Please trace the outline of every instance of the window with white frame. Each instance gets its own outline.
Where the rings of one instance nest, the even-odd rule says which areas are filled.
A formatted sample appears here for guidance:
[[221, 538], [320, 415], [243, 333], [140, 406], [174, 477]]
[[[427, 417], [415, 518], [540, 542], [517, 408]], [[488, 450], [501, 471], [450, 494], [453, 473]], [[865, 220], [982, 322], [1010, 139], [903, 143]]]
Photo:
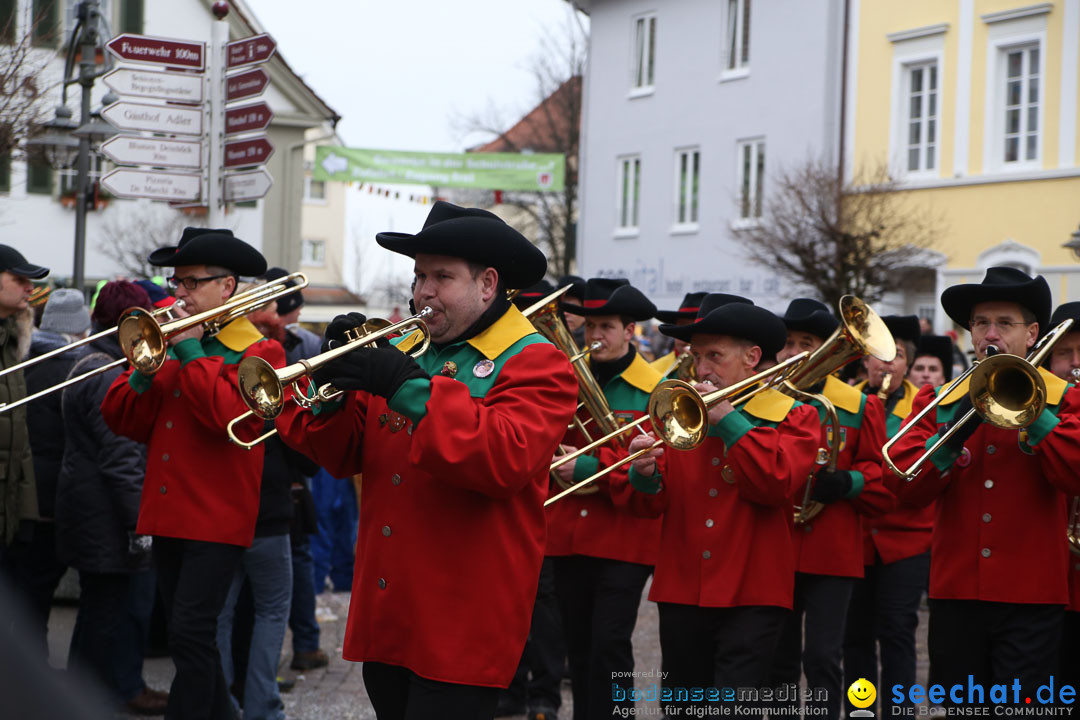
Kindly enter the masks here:
[[1003, 163], [1023, 163], [1037, 161], [1039, 156], [1040, 62], [1040, 48], [1038, 44], [1003, 49], [1004, 88], [1003, 101], [1003, 129], [1000, 148]]
[[939, 90], [938, 65], [936, 61], [905, 65], [906, 85], [906, 120], [905, 135], [906, 159], [904, 167], [908, 173], [930, 171], [938, 166], [938, 134], [940, 130], [938, 119], [939, 109]]
[[688, 228], [697, 226], [699, 206], [700, 152], [699, 148], [686, 148], [675, 151], [675, 214], [674, 224], [678, 227]]
[[725, 70], [731, 71], [749, 67], [750, 47], [750, 6], [751, 0], [727, 0]]
[[302, 245], [302, 252], [301, 261], [303, 265], [314, 266], [321, 266], [325, 265], [325, 261], [326, 241], [318, 239], [304, 239]]
[[639, 222], [639, 196], [641, 173], [641, 161], [640, 156], [627, 156], [619, 159], [618, 168], [618, 204], [617, 208], [618, 218], [617, 225], [620, 230], [636, 230]]
[[305, 179], [305, 189], [304, 198], [306, 202], [325, 203], [326, 199], [326, 182], [313, 180], [309, 175]]
[[647, 15], [634, 18], [634, 43], [632, 84], [634, 89], [640, 90], [652, 88], [654, 84], [656, 21], [656, 15]]
[[738, 150], [737, 186], [739, 190], [739, 213], [742, 220], [752, 221], [762, 217], [765, 164], [765, 140], [761, 138], [739, 142]]

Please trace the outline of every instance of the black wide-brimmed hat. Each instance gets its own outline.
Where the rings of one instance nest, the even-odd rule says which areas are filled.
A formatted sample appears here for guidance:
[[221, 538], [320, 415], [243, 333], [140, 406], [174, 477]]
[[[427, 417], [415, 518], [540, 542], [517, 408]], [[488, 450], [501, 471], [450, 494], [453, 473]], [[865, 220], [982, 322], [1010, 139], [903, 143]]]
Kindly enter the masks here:
[[8, 245], [0, 244], [0, 271], [8, 271], [16, 275], [32, 279], [41, 279], [47, 276], [50, 272], [49, 268], [32, 264], [16, 249]]
[[693, 335], [698, 334], [724, 335], [749, 340], [760, 347], [764, 356], [773, 356], [785, 346], [787, 332], [783, 322], [773, 313], [765, 309], [746, 302], [735, 301], [724, 303], [717, 307], [711, 309], [692, 324], [680, 326], [665, 324], [660, 326], [660, 331], [664, 334], [689, 343]]
[[[747, 305], [754, 305], [753, 301], [742, 296], [724, 293], [708, 293], [700, 300], [700, 304], [694, 320], [700, 320], [714, 310], [726, 304], [735, 303]], [[666, 323], [658, 326], [658, 330], [662, 333], [674, 337], [678, 337], [667, 331], [670, 328], [676, 328], [681, 327], [676, 323]]]
[[620, 278], [591, 278], [586, 281], [581, 305], [561, 302], [560, 307], [564, 312], [584, 316], [607, 316], [616, 315], [629, 317], [636, 321], [643, 321], [652, 318], [656, 311], [655, 305], [642, 293], [630, 285], [628, 280]]
[[658, 310], [654, 317], [664, 323], [676, 323], [680, 320], [692, 320], [697, 318], [701, 305], [702, 301], [708, 293], [706, 292], [692, 292], [685, 295], [680, 305], [678, 310], [671, 311], [665, 310]]
[[1073, 319], [1074, 323], [1069, 332], [1076, 332], [1080, 331], [1080, 301], [1075, 301], [1062, 304], [1054, 310], [1046, 330], [1052, 329], [1065, 320], [1069, 319]]
[[1049, 329], [1052, 304], [1051, 290], [1043, 276], [1032, 277], [1015, 268], [1001, 266], [989, 268], [982, 282], [956, 285], [948, 288], [942, 293], [941, 303], [947, 315], [956, 323], [970, 330], [971, 314], [975, 305], [982, 302], [1000, 301], [1016, 303], [1026, 308], [1034, 314], [1041, 334]]
[[[298, 308], [304, 306], [304, 299], [301, 291], [298, 290], [287, 295], [279, 297], [276, 301], [276, 310], [279, 315], [286, 315]], [[266, 281], [269, 282], [283, 278], [290, 274], [286, 269], [278, 267], [272, 267], [267, 270], [263, 276]], [[286, 287], [293, 287], [297, 284], [295, 280], [290, 280], [283, 284]]]
[[798, 331], [805, 332], [826, 340], [836, 329], [839, 325], [839, 321], [824, 303], [818, 300], [809, 298], [795, 298], [790, 303], [781, 319], [788, 331]]
[[242, 276], [259, 277], [267, 271], [267, 262], [263, 255], [255, 248], [236, 237], [227, 229], [212, 229], [187, 227], [183, 232], [180, 240], [176, 246], [160, 248], [151, 253], [147, 260], [150, 265], [173, 267], [195, 265], [208, 265], [224, 267]]
[[572, 288], [566, 292], [564, 297], [573, 297], [583, 301], [585, 286], [585, 280], [579, 276], [573, 275], [565, 275], [559, 279], [555, 289], [560, 289], [568, 285]]
[[950, 337], [939, 335], [920, 335], [916, 347], [915, 359], [922, 356], [930, 356], [938, 358], [941, 362], [946, 381], [952, 380], [953, 354], [953, 345]]
[[520, 233], [496, 215], [488, 211], [476, 208], [463, 208], [444, 201], [437, 201], [432, 208], [421, 231], [415, 234], [392, 232], [381, 232], [376, 235], [377, 242], [386, 249], [414, 258], [418, 253], [451, 256], [495, 268], [506, 287], [512, 289], [529, 287], [542, 279], [547, 271], [547, 260], [543, 253]]
[[917, 344], [921, 334], [919, 318], [915, 315], [884, 315], [882, 320], [890, 332], [893, 336], [895, 340], [907, 340]]
[[524, 309], [528, 307], [538, 300], [554, 292], [555, 288], [546, 280], [541, 280], [528, 288], [522, 289], [514, 298], [512, 303], [520, 309]]

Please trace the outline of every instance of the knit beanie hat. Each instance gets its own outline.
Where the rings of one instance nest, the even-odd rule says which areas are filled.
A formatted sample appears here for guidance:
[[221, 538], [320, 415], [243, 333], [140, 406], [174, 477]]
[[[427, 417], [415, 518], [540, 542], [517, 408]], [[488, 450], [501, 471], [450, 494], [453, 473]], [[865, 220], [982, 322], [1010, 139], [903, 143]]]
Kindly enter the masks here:
[[90, 326], [90, 316], [81, 292], [71, 288], [54, 289], [50, 294], [42, 315], [40, 326], [41, 330], [57, 333], [74, 334], [80, 334], [88, 330]]
[[124, 310], [133, 307], [140, 307], [147, 310], [152, 310], [151, 301], [145, 289], [135, 283], [127, 281], [110, 281], [99, 291], [93, 314], [93, 320], [97, 326], [107, 329], [115, 326]]

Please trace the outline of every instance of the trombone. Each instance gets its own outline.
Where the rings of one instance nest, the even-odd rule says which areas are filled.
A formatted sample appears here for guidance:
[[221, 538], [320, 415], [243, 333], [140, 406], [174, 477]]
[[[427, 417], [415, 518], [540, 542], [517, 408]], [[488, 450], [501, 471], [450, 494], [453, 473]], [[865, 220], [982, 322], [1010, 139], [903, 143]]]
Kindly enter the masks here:
[[[249, 410], [229, 422], [227, 432], [230, 441], [248, 451], [278, 432], [275, 427], [251, 441], [243, 441], [236, 435], [235, 426], [253, 416], [266, 420], [276, 418], [283, 410], [286, 397], [286, 388], [293, 387], [293, 400], [302, 407], [309, 408], [320, 402], [331, 401], [343, 393], [328, 384], [318, 387], [314, 386], [313, 374], [317, 369], [350, 352], [411, 328], [422, 333], [422, 344], [410, 349], [409, 354], [415, 358], [425, 353], [430, 344], [430, 334], [425, 320], [433, 313], [431, 307], [424, 307], [420, 313], [394, 324], [382, 319], [372, 319], [346, 333], [347, 342], [317, 355], [297, 362], [280, 369], [275, 368], [262, 358], [255, 356], [246, 358], [240, 362], [238, 370], [238, 384], [241, 395]], [[310, 380], [306, 390], [299, 383], [305, 376]]]
[[[887, 466], [900, 478], [909, 481], [918, 475], [923, 464], [964, 425], [977, 415], [981, 420], [1003, 429], [1022, 429], [1030, 425], [1042, 412], [1046, 404], [1046, 387], [1038, 368], [1057, 342], [1069, 332], [1075, 321], [1071, 318], [1063, 321], [1038, 341], [1026, 358], [1006, 353], [999, 353], [996, 346], [988, 346], [986, 358], [975, 363], [946, 387], [924, 408], [912, 418], [908, 419], [904, 427], [883, 446], [883, 459]], [[969, 380], [968, 396], [973, 407], [914, 462], [906, 469], [899, 468], [890, 457], [889, 450], [897, 441], [965, 380]]]
[[[76, 376], [10, 403], [0, 404], [0, 413], [6, 412], [94, 376], [104, 373], [127, 362], [127, 358], [122, 358]], [[85, 346], [117, 332], [119, 325], [117, 325], [22, 362], [0, 371], [0, 377], [37, 364], [69, 351]], [[149, 311], [149, 315], [156, 319], [173, 320], [172, 310], [185, 306], [181, 299], [171, 305]]]
[[[701, 395], [688, 383], [676, 379], [660, 382], [650, 394], [647, 414], [619, 428], [616, 433], [621, 434], [639, 427], [648, 420], [661, 438], [648, 447], [622, 458], [616, 463], [573, 485], [545, 501], [545, 506], [557, 501], [566, 495], [665, 444], [677, 450], [690, 450], [701, 444], [706, 437], [708, 426], [708, 408], [726, 399], [734, 405], [744, 402], [762, 391], [783, 383], [811, 354], [804, 351], [774, 366], [726, 387]], [[613, 439], [612, 434], [598, 439], [572, 453], [560, 457], [551, 466], [552, 470]], [[733, 400], [740, 393], [745, 393]]]

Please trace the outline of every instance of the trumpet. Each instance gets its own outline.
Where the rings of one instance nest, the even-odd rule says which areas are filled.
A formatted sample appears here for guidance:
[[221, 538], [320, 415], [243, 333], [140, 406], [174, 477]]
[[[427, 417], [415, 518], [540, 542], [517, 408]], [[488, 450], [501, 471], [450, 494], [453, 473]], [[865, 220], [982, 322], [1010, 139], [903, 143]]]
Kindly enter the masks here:
[[1068, 374], [1068, 380], [1075, 384], [1080, 384], [1080, 368], [1072, 368]]
[[[415, 358], [426, 352], [430, 344], [430, 334], [425, 320], [434, 312], [427, 306], [416, 315], [394, 324], [382, 319], [369, 320], [346, 334], [347, 342], [310, 358], [304, 359], [280, 369], [275, 368], [262, 358], [254, 356], [243, 359], [238, 367], [238, 386], [248, 411], [230, 421], [227, 427], [228, 440], [245, 449], [250, 450], [276, 433], [276, 427], [250, 441], [241, 440], [236, 434], [235, 427], [240, 423], [254, 416], [267, 420], [275, 419], [283, 410], [286, 398], [286, 388], [293, 387], [293, 400], [302, 407], [311, 407], [318, 402], [332, 401], [343, 393], [328, 384], [320, 387], [314, 387], [313, 373], [330, 362], [358, 348], [368, 346], [391, 335], [398, 334], [409, 328], [422, 334], [421, 344], [410, 349], [409, 354]], [[309, 379], [308, 388], [302, 388], [299, 383], [305, 377]]]
[[[95, 369], [71, 378], [10, 403], [0, 404], [0, 413], [6, 412], [94, 376], [104, 373], [127, 362], [126, 358], [113, 361]], [[65, 345], [0, 371], [0, 377], [37, 364], [67, 352], [87, 345], [118, 332], [118, 325]], [[173, 319], [173, 309], [184, 307], [184, 301], [178, 300], [172, 305], [148, 312], [155, 320], [162, 318], [167, 321]]]
[[[904, 427], [883, 446], [883, 460], [893, 473], [908, 482], [918, 475], [923, 464], [964, 425], [977, 416], [982, 420], [1002, 429], [1022, 429], [1030, 425], [1042, 412], [1046, 404], [1046, 387], [1038, 369], [1055, 344], [1069, 332], [1075, 321], [1071, 318], [1065, 320], [1040, 339], [1033, 347], [1027, 358], [997, 351], [995, 346], [988, 346], [986, 358], [976, 362], [938, 394], [928, 405], [906, 423]], [[973, 407], [913, 463], [906, 469], [899, 468], [890, 457], [889, 450], [895, 443], [965, 380], [969, 380], [969, 398]]]
[[219, 306], [196, 314], [162, 323], [151, 313], [139, 308], [133, 308], [125, 311], [118, 324], [118, 339], [125, 356], [132, 367], [147, 375], [155, 374], [163, 365], [167, 357], [169, 338], [199, 326], [209, 335], [215, 334], [231, 322], [279, 298], [299, 291], [308, 285], [308, 280], [303, 273], [297, 272], [238, 294]]
[[[604, 476], [625, 464], [630, 463], [664, 444], [678, 450], [690, 450], [701, 444], [706, 437], [708, 426], [708, 409], [718, 403], [727, 400], [734, 405], [747, 401], [757, 394], [784, 382], [811, 355], [804, 351], [774, 366], [724, 388], [701, 395], [688, 383], [675, 379], [661, 382], [650, 393], [646, 415], [616, 430], [620, 434], [639, 428], [646, 421], [650, 421], [661, 438], [648, 447], [631, 454], [552, 497], [545, 501], [545, 506], [552, 504], [568, 494]], [[611, 440], [612, 436], [604, 436], [572, 453], [560, 457], [551, 465], [552, 470]]]
[[666, 376], [674, 373], [677, 379], [692, 383], [696, 380], [696, 371], [691, 351], [687, 350], [677, 356], [671, 365], [664, 374]]

